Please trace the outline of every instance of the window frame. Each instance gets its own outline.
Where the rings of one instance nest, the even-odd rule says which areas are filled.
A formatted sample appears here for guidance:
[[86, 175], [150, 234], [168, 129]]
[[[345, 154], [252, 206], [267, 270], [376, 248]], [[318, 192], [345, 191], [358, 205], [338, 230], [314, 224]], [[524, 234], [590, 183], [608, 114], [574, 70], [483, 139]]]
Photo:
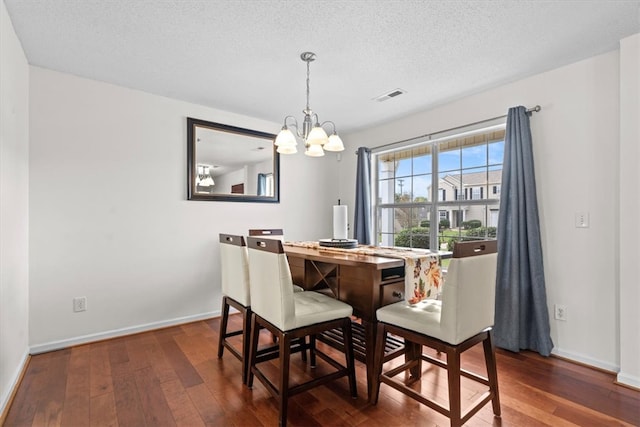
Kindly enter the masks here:
[[[397, 232], [394, 226], [391, 233], [381, 227], [383, 209], [427, 209], [429, 213], [429, 248], [440, 250], [439, 234], [440, 222], [440, 211], [444, 208], [449, 221], [462, 219], [466, 220], [466, 212], [458, 209], [451, 209], [460, 206], [463, 201], [465, 206], [479, 205], [485, 207], [484, 228], [493, 227], [490, 223], [492, 219], [491, 212], [499, 208], [500, 192], [494, 193], [491, 188], [497, 184], [499, 189], [502, 183], [496, 184], [489, 182], [489, 172], [498, 165], [502, 168], [504, 158], [501, 163], [491, 164], [488, 146], [485, 164], [463, 167], [463, 161], [461, 157], [458, 169], [451, 171], [439, 171], [439, 155], [446, 142], [464, 138], [475, 135], [489, 134], [498, 131], [504, 132], [506, 128], [506, 118], [500, 118], [487, 123], [478, 123], [405, 141], [401, 143], [388, 145], [383, 148], [372, 150], [372, 180], [371, 187], [374, 193], [372, 199], [373, 224], [375, 240], [375, 245], [382, 245], [384, 241], [383, 235], [393, 235], [393, 246], [395, 246]], [[383, 204], [379, 197], [381, 182], [397, 179], [395, 175], [391, 178], [381, 179], [378, 169], [380, 157], [407, 150], [413, 150], [430, 145], [431, 165], [431, 192], [428, 196], [427, 201], [414, 202], [413, 188], [411, 192], [411, 202], [400, 202], [396, 200], [395, 183], [394, 188], [393, 202]], [[439, 187], [442, 172], [451, 172], [463, 174], [465, 170], [480, 168], [487, 172], [487, 182], [483, 184], [479, 191], [483, 196], [479, 199], [470, 199], [471, 194], [475, 191], [470, 187], [460, 187], [460, 191], [453, 191], [449, 200], [441, 201], [442, 192], [446, 190]], [[504, 141], [506, 134], [502, 138], [486, 141], [479, 145], [486, 145], [500, 141]], [[414, 175], [412, 170], [410, 175], [403, 174], [401, 178], [410, 179], [425, 173], [421, 172]], [[430, 223], [437, 219], [438, 223], [435, 227]], [[420, 156], [412, 153], [410, 159]], [[410, 224], [408, 230], [416, 226]]]

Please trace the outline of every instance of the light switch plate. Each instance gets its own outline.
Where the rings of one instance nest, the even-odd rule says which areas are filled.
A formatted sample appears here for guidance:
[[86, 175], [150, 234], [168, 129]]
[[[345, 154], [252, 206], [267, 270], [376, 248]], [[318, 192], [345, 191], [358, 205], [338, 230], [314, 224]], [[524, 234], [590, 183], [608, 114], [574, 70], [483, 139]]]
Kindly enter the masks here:
[[589, 213], [587, 212], [576, 212], [575, 215], [575, 227], [578, 228], [589, 228]]

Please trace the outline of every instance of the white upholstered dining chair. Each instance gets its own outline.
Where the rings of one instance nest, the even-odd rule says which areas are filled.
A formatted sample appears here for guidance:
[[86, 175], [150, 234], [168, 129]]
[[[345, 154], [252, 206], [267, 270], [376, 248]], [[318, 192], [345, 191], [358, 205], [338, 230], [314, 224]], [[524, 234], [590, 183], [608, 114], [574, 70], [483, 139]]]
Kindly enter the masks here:
[[[372, 391], [372, 402], [377, 403], [382, 382], [448, 417], [453, 427], [461, 426], [488, 402], [492, 402], [494, 415], [500, 416], [500, 408], [495, 351], [490, 332], [494, 322], [495, 289], [497, 262], [497, 241], [456, 242], [442, 289], [442, 300], [425, 300], [413, 305], [403, 301], [380, 308], [376, 313], [378, 321], [375, 360], [376, 379]], [[447, 370], [449, 403], [447, 407], [419, 392], [413, 383], [419, 380], [422, 373], [421, 361], [426, 361]], [[385, 359], [384, 346], [388, 333], [404, 338], [407, 346], [404, 364], [383, 372], [384, 364], [392, 359]], [[487, 377], [461, 369], [461, 353], [480, 343], [483, 345]], [[487, 388], [463, 414], [461, 406], [461, 375], [480, 383]], [[446, 355], [446, 361], [423, 353], [422, 346], [430, 347]], [[409, 369], [414, 376], [408, 380], [399, 379], [396, 375]]]
[[[355, 398], [357, 394], [355, 378], [354, 357], [351, 336], [351, 322], [352, 306], [319, 293], [310, 291], [294, 292], [287, 258], [280, 240], [248, 237], [249, 269], [252, 279], [250, 283], [252, 298], [252, 308], [250, 356], [247, 386], [252, 387], [254, 375], [259, 379], [278, 402], [281, 426], [286, 426], [288, 402], [289, 397], [344, 376], [348, 377], [351, 396]], [[303, 339], [310, 336], [308, 347], [311, 366], [315, 367], [316, 355], [333, 367], [327, 375], [317, 376], [301, 384], [290, 385], [289, 369], [292, 340]], [[271, 381], [258, 356], [258, 327], [263, 327], [278, 337], [280, 370], [277, 381]], [[315, 347], [317, 333], [337, 329], [342, 331], [345, 359], [344, 365]]]
[[[248, 371], [249, 353], [249, 345], [251, 326], [251, 301], [250, 280], [248, 262], [248, 255], [245, 238], [241, 236], [226, 234], [219, 234], [220, 248], [222, 304], [218, 346], [218, 358], [222, 358], [225, 348], [242, 362], [242, 383], [246, 384]], [[242, 329], [228, 330], [229, 313], [231, 306], [242, 315]], [[263, 355], [271, 354], [272, 358], [277, 356], [277, 348], [266, 346], [259, 351]], [[302, 358], [306, 361], [306, 351], [304, 345], [297, 341], [293, 343], [294, 351], [302, 351]], [[237, 350], [228, 338], [241, 335], [241, 351]]]
[[[248, 255], [244, 237], [230, 234], [219, 234], [220, 247], [222, 303], [218, 348], [218, 358], [222, 358], [225, 347], [232, 354], [242, 362], [242, 382], [246, 384], [248, 365], [248, 347], [250, 335], [250, 324], [251, 304], [249, 280]], [[242, 329], [228, 331], [228, 323], [230, 306], [241, 312], [242, 317]], [[242, 335], [241, 351], [237, 350], [227, 338]]]

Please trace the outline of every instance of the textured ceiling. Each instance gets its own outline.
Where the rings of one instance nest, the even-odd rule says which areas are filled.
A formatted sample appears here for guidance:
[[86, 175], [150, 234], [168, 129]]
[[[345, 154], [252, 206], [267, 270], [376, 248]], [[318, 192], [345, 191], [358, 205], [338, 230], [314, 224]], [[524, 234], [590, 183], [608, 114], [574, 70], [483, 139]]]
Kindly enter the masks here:
[[[311, 106], [322, 120], [333, 120], [342, 133], [392, 119], [617, 48], [620, 39], [640, 31], [640, 1], [338, 1], [108, 0], [4, 0], [29, 64], [277, 122], [289, 114], [300, 120], [305, 103], [306, 67], [299, 57], [302, 51], [315, 51], [318, 59], [311, 64]], [[407, 93], [381, 103], [372, 99], [398, 87]]]

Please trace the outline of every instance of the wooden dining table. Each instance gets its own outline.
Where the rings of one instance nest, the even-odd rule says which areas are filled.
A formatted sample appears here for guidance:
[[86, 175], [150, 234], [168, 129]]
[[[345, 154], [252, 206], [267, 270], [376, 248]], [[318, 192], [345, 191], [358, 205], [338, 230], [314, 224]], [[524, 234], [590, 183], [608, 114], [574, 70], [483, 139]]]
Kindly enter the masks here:
[[[285, 242], [284, 247], [290, 266], [293, 282], [305, 289], [328, 293], [352, 306], [354, 316], [358, 319], [353, 324], [353, 340], [355, 357], [366, 364], [367, 380], [367, 395], [370, 396], [374, 380], [374, 352], [376, 341], [376, 310], [381, 307], [404, 299], [405, 283], [405, 260], [400, 258], [363, 254], [356, 251], [334, 250], [333, 248], [315, 247]], [[389, 336], [386, 350], [388, 354], [403, 350], [403, 343]], [[325, 334], [320, 340], [340, 348], [341, 337]]]

